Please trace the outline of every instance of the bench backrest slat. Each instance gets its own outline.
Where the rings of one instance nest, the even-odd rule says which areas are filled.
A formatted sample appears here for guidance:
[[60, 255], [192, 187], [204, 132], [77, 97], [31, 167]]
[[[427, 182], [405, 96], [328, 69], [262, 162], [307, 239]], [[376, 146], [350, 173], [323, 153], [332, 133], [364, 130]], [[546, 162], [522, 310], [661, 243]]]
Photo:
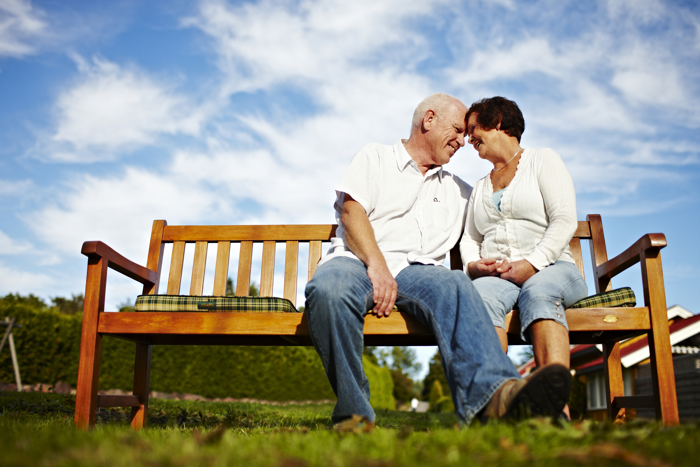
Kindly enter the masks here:
[[572, 255], [579, 270], [581, 274], [585, 279], [584, 269], [581, 246], [580, 238], [574, 237], [571, 241], [569, 245]]
[[322, 241], [310, 241], [309, 244], [309, 257], [308, 276], [307, 281], [310, 281], [314, 274], [319, 261], [320, 261], [322, 254]]
[[201, 296], [203, 293], [204, 279], [208, 247], [208, 243], [204, 241], [196, 241], [195, 250], [192, 275], [190, 286], [190, 296]]
[[263, 251], [261, 273], [259, 294], [263, 297], [270, 297], [273, 295], [274, 275], [275, 258], [276, 242], [272, 241], [263, 241]]
[[291, 301], [296, 306], [297, 283], [298, 267], [298, 260], [299, 242], [295, 241], [288, 241], [286, 244], [285, 269], [284, 288], [283, 297]]
[[248, 296], [249, 294], [251, 270], [252, 266], [253, 241], [242, 241], [240, 245], [239, 262], [238, 273], [236, 281], [236, 296]]
[[167, 290], [167, 295], [179, 295], [180, 291], [183, 268], [185, 249], [186, 245], [184, 241], [178, 241], [173, 243], [173, 247]]
[[215, 277], [213, 291], [213, 295], [218, 296], [224, 296], [226, 293], [230, 255], [230, 241], [218, 241]]
[[[334, 235], [337, 227], [333, 225], [180, 226], [169, 226], [163, 221], [155, 221], [149, 254], [149, 265], [158, 263], [158, 276], [160, 280], [163, 244], [173, 243], [172, 255], [167, 287], [167, 294], [176, 295], [180, 293], [186, 243], [194, 243], [195, 249], [190, 295], [198, 296], [207, 292], [203, 290], [208, 244], [217, 243], [217, 249], [213, 296], [225, 296], [232, 242], [240, 244], [235, 296], [249, 296], [253, 258], [254, 243], [262, 243], [262, 257], [259, 296], [273, 296], [276, 247], [278, 243], [285, 243], [285, 256], [283, 296], [296, 305], [300, 243], [308, 243], [308, 265], [307, 280], [311, 279], [321, 258], [324, 242], [329, 242]], [[607, 260], [600, 216], [590, 215], [587, 221], [580, 221], [570, 245], [571, 253], [580, 272], [584, 274], [581, 240], [589, 240], [591, 244], [591, 256], [595, 265]], [[451, 269], [461, 269], [462, 264], [457, 246], [450, 253]], [[609, 282], [600, 282], [596, 276], [596, 286], [604, 290], [611, 287]], [[152, 290], [144, 289], [146, 293], [156, 293], [157, 287]]]
[[590, 250], [594, 273], [594, 280], [596, 288], [596, 292], [599, 293], [612, 290], [611, 280], [599, 277], [597, 276], [597, 267], [608, 260], [607, 252], [601, 219], [599, 215], [589, 215], [591, 247]]

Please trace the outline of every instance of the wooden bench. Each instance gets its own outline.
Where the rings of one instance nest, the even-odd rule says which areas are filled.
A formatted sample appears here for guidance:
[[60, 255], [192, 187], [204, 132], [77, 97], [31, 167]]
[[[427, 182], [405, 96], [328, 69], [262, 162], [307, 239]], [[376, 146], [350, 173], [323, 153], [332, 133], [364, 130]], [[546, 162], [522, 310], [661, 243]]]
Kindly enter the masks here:
[[[74, 423], [82, 430], [94, 425], [97, 407], [132, 407], [131, 425], [135, 429], [142, 428], [147, 419], [151, 353], [152, 345], [311, 345], [305, 314], [298, 313], [104, 312], [108, 268], [113, 269], [143, 284], [143, 294], [157, 294], [163, 274], [162, 266], [165, 244], [173, 244], [166, 294], [180, 295], [186, 243], [194, 244], [194, 256], [189, 295], [202, 296], [208, 244], [217, 244], [216, 264], [212, 295], [225, 296], [232, 242], [240, 244], [236, 283], [236, 296], [248, 295], [252, 269], [254, 244], [262, 243], [260, 296], [273, 296], [276, 244], [285, 243], [285, 256], [283, 297], [295, 304], [297, 298], [299, 243], [308, 243], [308, 258], [307, 280], [311, 278], [322, 255], [322, 244], [334, 236], [336, 225], [200, 226], [168, 226], [165, 221], [157, 220], [153, 225], [146, 267], [125, 258], [100, 241], [85, 242], [81, 252], [88, 257], [88, 262]], [[590, 215], [579, 226], [570, 247], [579, 268], [583, 274], [581, 240], [590, 240], [594, 280], [598, 292], [611, 290], [611, 278], [638, 262], [641, 266], [645, 306], [632, 308], [567, 309], [571, 343], [603, 343], [609, 419], [621, 418], [628, 407], [654, 407], [658, 418], [669, 426], [679, 423], [660, 250], [667, 245], [663, 234], [647, 234], [620, 255], [608, 261], [600, 215]], [[108, 335], [136, 342], [133, 396], [98, 396], [101, 338]], [[620, 359], [620, 340], [645, 333], [649, 335], [654, 391], [654, 396], [624, 396]], [[364, 330], [366, 345], [436, 345], [431, 331], [409, 316], [398, 312], [387, 318], [367, 317]], [[519, 337], [519, 317], [511, 312], [507, 320], [510, 344], [523, 344]], [[453, 248], [450, 257], [451, 269], [463, 269], [458, 248]]]

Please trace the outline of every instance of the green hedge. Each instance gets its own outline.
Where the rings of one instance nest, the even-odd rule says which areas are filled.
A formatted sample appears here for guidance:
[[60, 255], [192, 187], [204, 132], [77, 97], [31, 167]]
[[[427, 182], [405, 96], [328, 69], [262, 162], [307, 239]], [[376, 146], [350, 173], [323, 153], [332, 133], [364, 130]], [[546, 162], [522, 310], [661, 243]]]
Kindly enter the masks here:
[[[282, 401], [287, 400], [314, 400], [335, 398], [317, 354], [312, 347], [189, 346], [163, 346], [153, 346], [150, 388], [156, 391], [198, 394], [210, 398], [218, 397], [251, 398]], [[82, 315], [63, 315], [39, 302], [28, 300], [17, 300], [18, 296], [8, 296], [0, 300], [0, 318], [13, 315], [24, 327], [13, 330], [23, 384], [67, 382], [75, 387], [77, 377], [80, 334]], [[130, 390], [133, 382], [134, 344], [108, 336], [103, 339], [100, 375], [100, 390], [117, 389]], [[366, 373], [370, 383], [372, 405], [376, 408], [393, 409], [395, 404], [392, 394], [393, 385], [389, 369], [379, 367], [364, 359]], [[0, 357], [0, 381], [12, 382], [14, 377], [9, 351], [4, 349]]]

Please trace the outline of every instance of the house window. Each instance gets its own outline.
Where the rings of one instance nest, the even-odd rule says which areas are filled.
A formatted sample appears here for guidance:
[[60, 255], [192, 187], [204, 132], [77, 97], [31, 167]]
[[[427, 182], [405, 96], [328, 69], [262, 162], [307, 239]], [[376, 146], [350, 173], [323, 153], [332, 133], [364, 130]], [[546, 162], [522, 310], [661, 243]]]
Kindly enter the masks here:
[[596, 410], [605, 409], [607, 406], [606, 401], [604, 376], [602, 372], [598, 372], [588, 375], [587, 380], [588, 410]]
[[[587, 375], [587, 392], [588, 400], [587, 404], [588, 410], [597, 410], [606, 409], [607, 407], [605, 387], [605, 378], [603, 372], [598, 372]], [[628, 396], [633, 394], [632, 387], [632, 372], [627, 369], [623, 369], [623, 381], [624, 395]]]

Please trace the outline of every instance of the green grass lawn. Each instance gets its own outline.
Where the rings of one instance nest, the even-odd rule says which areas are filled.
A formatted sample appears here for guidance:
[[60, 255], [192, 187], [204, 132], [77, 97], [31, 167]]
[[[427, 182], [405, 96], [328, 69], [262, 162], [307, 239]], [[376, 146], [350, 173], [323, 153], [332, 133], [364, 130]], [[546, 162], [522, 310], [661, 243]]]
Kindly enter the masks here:
[[128, 426], [126, 410], [101, 410], [95, 430], [84, 433], [73, 428], [74, 397], [54, 394], [0, 392], [0, 466], [141, 466], [225, 466], [232, 465], [297, 467], [304, 466], [525, 465], [633, 465], [638, 466], [697, 465], [700, 458], [700, 427], [695, 423], [667, 429], [654, 422], [637, 421], [621, 426], [587, 421], [556, 425], [542, 419], [510, 424], [473, 425], [459, 430], [453, 414], [422, 414], [393, 411], [378, 411], [376, 428], [369, 432], [336, 432], [330, 425], [331, 404], [277, 406], [248, 403], [225, 403], [152, 400], [149, 419], [150, 428], [135, 433]]

